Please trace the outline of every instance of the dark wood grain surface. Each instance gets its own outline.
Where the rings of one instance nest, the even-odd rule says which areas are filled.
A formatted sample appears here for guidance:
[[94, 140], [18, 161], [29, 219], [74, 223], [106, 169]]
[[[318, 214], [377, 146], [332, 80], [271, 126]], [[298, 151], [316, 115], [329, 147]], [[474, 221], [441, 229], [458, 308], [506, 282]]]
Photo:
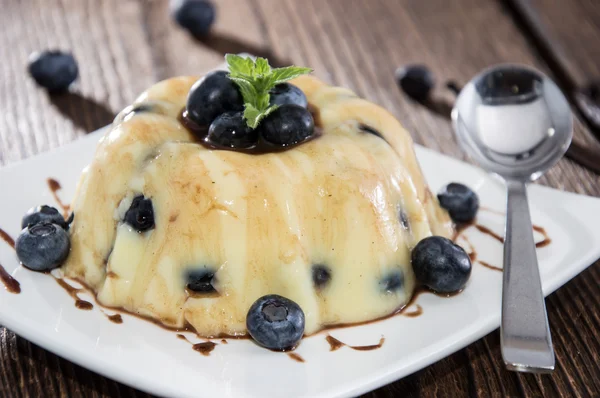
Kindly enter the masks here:
[[[270, 57], [275, 63], [295, 63], [314, 67], [316, 75], [333, 84], [346, 86], [368, 99], [386, 107], [403, 122], [417, 143], [464, 160], [454, 139], [447, 115], [454, 95], [443, 86], [450, 79], [462, 84], [482, 68], [498, 62], [520, 62], [553, 72], [501, 1], [489, 0], [328, 0], [218, 0], [218, 18], [211, 38], [200, 42], [176, 27], [169, 17], [167, 1], [117, 0], [1, 0], [0, 9], [0, 165], [5, 165], [64, 144], [110, 122], [115, 113], [153, 82], [173, 75], [201, 73], [221, 62], [224, 53], [245, 51]], [[528, 375], [505, 371], [499, 349], [499, 335], [496, 331], [455, 354], [404, 379], [370, 393], [367, 397], [546, 396], [598, 396], [600, 390], [600, 265], [599, 261], [546, 299], [557, 358], [557, 370], [551, 375]], [[0, 396], [126, 397], [147, 395], [65, 361], [2, 328], [0, 332]], [[600, 61], [597, 30], [590, 29], [589, 24], [598, 21], [600, 3], [594, 0], [535, 0], [544, 5], [546, 22], [560, 25], [557, 31], [582, 76], [597, 78]], [[33, 51], [55, 47], [72, 50], [79, 61], [80, 79], [71, 94], [53, 97], [38, 89], [26, 73], [27, 56]], [[394, 85], [394, 68], [410, 62], [426, 63], [434, 71], [439, 83], [435, 93], [436, 107], [432, 110], [408, 101]], [[538, 183], [561, 189], [600, 197], [600, 177], [565, 158]], [[577, 121], [575, 135], [580, 145], [598, 145], [584, 124]]]

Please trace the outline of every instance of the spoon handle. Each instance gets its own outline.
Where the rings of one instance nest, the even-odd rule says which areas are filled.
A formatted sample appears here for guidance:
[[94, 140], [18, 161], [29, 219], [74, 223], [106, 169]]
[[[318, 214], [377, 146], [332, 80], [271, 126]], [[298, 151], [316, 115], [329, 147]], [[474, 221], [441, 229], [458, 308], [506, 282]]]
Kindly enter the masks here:
[[507, 180], [507, 215], [505, 231], [501, 330], [501, 345], [503, 359], [508, 369], [523, 372], [550, 372], [554, 370], [555, 360], [540, 278], [533, 232], [528, 203], [526, 185], [523, 181]]

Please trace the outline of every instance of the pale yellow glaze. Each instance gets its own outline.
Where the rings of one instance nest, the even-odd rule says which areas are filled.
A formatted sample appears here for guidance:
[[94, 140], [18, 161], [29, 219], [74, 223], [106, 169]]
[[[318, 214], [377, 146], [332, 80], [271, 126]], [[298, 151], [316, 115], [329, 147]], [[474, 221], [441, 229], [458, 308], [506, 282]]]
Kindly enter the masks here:
[[[179, 77], [158, 83], [141, 95], [134, 104], [152, 104], [153, 111], [129, 115], [123, 111], [100, 143], [91, 164], [82, 175], [73, 204], [75, 220], [71, 228], [71, 253], [63, 268], [67, 276], [83, 281], [96, 291], [101, 304], [117, 307], [156, 319], [168, 326], [182, 327], [189, 323], [202, 336], [246, 334], [245, 321], [248, 308], [260, 295], [279, 294], [296, 301], [305, 312], [307, 335], [331, 324], [362, 322], [384, 316], [404, 305], [412, 295], [415, 283], [410, 263], [410, 249], [422, 238], [432, 235], [451, 236], [451, 222], [427, 188], [415, 157], [411, 138], [396, 119], [385, 110], [341, 88], [329, 87], [313, 77], [300, 77], [293, 82], [305, 92], [312, 107], [317, 108], [324, 135], [285, 152], [257, 155], [220, 150], [210, 150], [198, 144], [178, 120], [189, 90], [197, 77]], [[140, 235], [121, 221], [134, 196], [141, 194], [152, 199], [157, 227]], [[186, 293], [185, 270], [203, 268], [216, 270], [214, 285], [219, 294], [208, 297], [191, 297]], [[327, 264], [333, 277], [325, 289], [314, 288], [310, 271], [313, 264]], [[404, 273], [404, 288], [387, 293], [379, 282], [393, 271]], [[359, 122], [378, 130], [386, 139], [359, 131]], [[400, 211], [406, 212], [410, 229], [404, 229], [399, 220]]]

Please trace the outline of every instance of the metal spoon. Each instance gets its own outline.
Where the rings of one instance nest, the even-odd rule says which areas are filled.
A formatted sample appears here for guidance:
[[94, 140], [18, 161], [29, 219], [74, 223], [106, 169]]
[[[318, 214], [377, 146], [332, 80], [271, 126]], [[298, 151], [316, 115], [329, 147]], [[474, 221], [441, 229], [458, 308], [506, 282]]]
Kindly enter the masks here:
[[501, 65], [485, 70], [468, 83], [458, 97], [452, 113], [454, 128], [463, 149], [485, 169], [500, 176], [505, 180], [507, 188], [507, 214], [505, 230], [501, 333], [501, 346], [504, 362], [509, 370], [528, 372], [551, 372], [556, 364], [542, 291], [525, 184], [538, 178], [564, 155], [571, 142], [573, 126], [569, 104], [555, 83], [540, 72], [519, 65]]

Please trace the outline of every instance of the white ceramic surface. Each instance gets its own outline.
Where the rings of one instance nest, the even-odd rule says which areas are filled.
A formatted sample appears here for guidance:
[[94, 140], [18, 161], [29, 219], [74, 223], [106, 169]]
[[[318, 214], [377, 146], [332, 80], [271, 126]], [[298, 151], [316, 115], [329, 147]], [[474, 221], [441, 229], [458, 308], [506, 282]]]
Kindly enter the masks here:
[[[73, 300], [50, 276], [29, 271], [19, 266], [14, 251], [0, 241], [0, 263], [21, 283], [22, 293], [17, 295], [7, 292], [0, 285], [0, 323], [27, 339], [65, 358], [108, 377], [148, 392], [164, 396], [225, 397], [339, 397], [354, 396], [391, 382], [418, 370], [456, 351], [500, 326], [501, 274], [475, 263], [470, 282], [463, 293], [451, 298], [442, 298], [429, 294], [421, 295], [416, 302], [423, 307], [423, 315], [413, 318], [399, 316], [367, 325], [330, 331], [331, 335], [350, 345], [376, 344], [383, 335], [386, 341], [381, 349], [364, 352], [343, 348], [331, 353], [324, 332], [305, 339], [296, 351], [306, 362], [300, 363], [289, 358], [287, 354], [261, 349], [248, 340], [231, 340], [226, 344], [219, 343], [209, 356], [203, 356], [174, 334], [147, 322], [124, 314], [124, 324], [110, 323], [97, 304], [91, 312], [76, 309]], [[600, 257], [600, 199], [581, 196], [533, 185], [529, 190], [533, 222], [545, 228], [552, 240], [551, 245], [537, 250], [545, 294], [549, 294]], [[34, 205], [54, 202], [46, 184], [47, 177], [57, 178], [64, 187], [58, 194], [68, 202], [72, 195], [81, 170], [91, 159], [101, 132], [96, 132], [54, 151], [0, 169], [0, 226], [14, 237], [19, 233], [20, 218], [27, 209]], [[477, 190], [484, 207], [499, 210], [504, 208], [504, 189], [498, 181], [476, 168], [423, 148], [416, 149], [425, 174], [434, 192], [450, 181], [462, 182]], [[476, 248], [480, 259], [497, 266], [502, 264], [502, 248], [500, 243], [472, 228], [465, 233]], [[480, 211], [479, 222], [499, 233], [503, 231], [503, 216], [489, 211]], [[192, 342], [201, 341], [188, 334]]]

